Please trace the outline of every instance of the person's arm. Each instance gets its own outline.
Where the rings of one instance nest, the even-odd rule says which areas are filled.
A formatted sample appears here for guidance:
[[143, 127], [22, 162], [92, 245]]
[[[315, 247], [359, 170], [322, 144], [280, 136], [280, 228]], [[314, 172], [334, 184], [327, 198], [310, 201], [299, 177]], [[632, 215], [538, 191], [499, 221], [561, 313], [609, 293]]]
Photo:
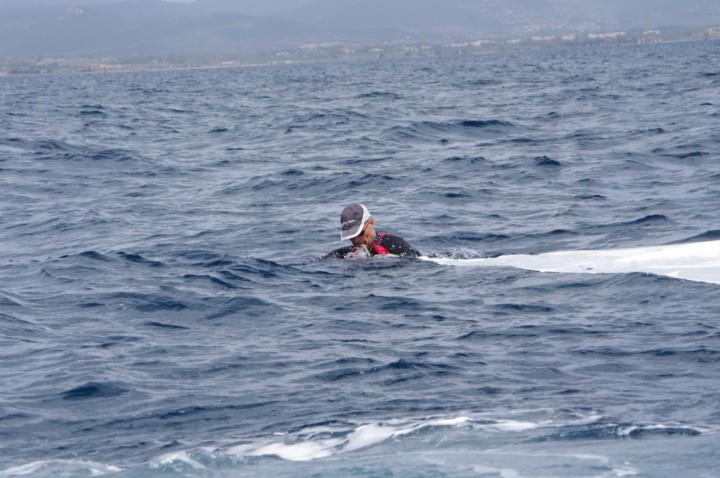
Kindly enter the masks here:
[[322, 257], [321, 260], [336, 259], [343, 259], [353, 250], [352, 245], [347, 247], [339, 248]]
[[407, 257], [419, 257], [422, 253], [415, 249], [406, 241], [401, 237], [389, 234], [385, 234], [382, 241], [382, 245], [388, 249], [389, 254]]

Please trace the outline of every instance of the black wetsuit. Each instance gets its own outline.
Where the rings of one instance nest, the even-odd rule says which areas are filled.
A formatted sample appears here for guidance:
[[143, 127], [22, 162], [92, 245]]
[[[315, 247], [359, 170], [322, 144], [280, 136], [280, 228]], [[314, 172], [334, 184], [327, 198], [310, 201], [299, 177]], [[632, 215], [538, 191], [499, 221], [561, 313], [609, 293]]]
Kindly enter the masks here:
[[[372, 246], [369, 251], [371, 256], [380, 255], [387, 255], [389, 254], [406, 257], [417, 257], [422, 254], [411, 246], [401, 237], [382, 232], [378, 232]], [[334, 250], [322, 259], [328, 259], [332, 258], [343, 259], [353, 250], [354, 246], [349, 246]]]

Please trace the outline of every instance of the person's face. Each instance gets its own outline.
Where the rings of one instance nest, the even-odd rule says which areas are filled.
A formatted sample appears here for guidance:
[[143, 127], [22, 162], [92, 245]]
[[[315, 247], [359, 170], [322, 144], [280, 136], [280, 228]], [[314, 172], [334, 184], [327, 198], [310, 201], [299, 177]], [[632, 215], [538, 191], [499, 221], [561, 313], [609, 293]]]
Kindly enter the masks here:
[[353, 246], [357, 247], [363, 244], [369, 249], [371, 248], [375, 238], [374, 219], [370, 218], [366, 223], [363, 230], [361, 234], [351, 240]]

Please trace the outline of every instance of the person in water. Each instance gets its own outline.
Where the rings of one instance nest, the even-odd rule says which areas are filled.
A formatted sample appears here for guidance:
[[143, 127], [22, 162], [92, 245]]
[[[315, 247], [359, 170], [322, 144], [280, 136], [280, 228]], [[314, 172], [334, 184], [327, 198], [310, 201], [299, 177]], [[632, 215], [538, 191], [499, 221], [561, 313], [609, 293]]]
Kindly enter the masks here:
[[341, 240], [351, 240], [353, 245], [337, 249], [323, 258], [336, 258], [343, 259], [348, 258], [371, 257], [377, 255], [390, 255], [410, 257], [420, 257], [420, 252], [413, 248], [402, 238], [395, 235], [383, 232], [376, 232], [374, 219], [364, 205], [359, 203], [354, 203], [343, 209], [341, 216]]

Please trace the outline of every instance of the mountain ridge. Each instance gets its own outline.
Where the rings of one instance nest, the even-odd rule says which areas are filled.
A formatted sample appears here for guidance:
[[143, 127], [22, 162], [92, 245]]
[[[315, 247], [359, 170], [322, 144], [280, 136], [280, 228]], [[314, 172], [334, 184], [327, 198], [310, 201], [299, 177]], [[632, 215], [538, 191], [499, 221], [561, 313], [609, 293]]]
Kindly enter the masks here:
[[720, 2], [712, 0], [692, 0], [679, 6], [674, 0], [639, 0], [631, 5], [619, 0], [606, 0], [601, 4], [588, 0], [367, 0], [361, 3], [354, 0], [279, 0], [271, 6], [261, 0], [199, 0], [189, 3], [153, 0], [0, 0], [0, 57], [19, 58], [46, 56], [126, 56], [174, 54], [211, 54], [254, 51], [312, 42], [463, 41], [470, 38], [554, 34], [628, 29], [632, 26], [651, 29], [661, 25], [686, 25], [709, 26], [720, 22]]

